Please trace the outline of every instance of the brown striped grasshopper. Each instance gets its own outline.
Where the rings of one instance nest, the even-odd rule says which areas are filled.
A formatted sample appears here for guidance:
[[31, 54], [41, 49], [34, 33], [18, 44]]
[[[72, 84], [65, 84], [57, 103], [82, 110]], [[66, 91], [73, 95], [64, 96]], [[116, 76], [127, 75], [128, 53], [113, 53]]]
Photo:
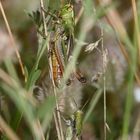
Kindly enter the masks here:
[[[59, 87], [57, 86], [61, 83], [60, 81], [63, 76], [64, 71], [69, 61], [72, 56], [72, 52], [74, 47], [74, 17], [73, 6], [70, 4], [66, 4], [55, 14], [53, 14], [44, 10], [46, 14], [53, 18], [52, 19], [49, 24], [51, 26], [47, 26], [49, 27], [53, 30], [50, 31], [50, 33], [53, 37], [50, 40], [50, 48], [52, 64], [53, 74], [53, 78], [56, 86]], [[85, 83], [86, 81], [86, 79], [80, 71], [76, 68], [72, 73], [71, 75], [75, 76], [80, 82]], [[73, 79], [70, 77], [67, 82], [67, 85], [69, 85]]]
[[[74, 48], [75, 42], [77, 42], [77, 41], [74, 36], [74, 26], [75, 28], [74, 19], [74, 14], [73, 5], [69, 4], [66, 4], [57, 11], [53, 12], [47, 11], [44, 9], [40, 9], [43, 10], [45, 12], [46, 16], [46, 22], [48, 30], [49, 35], [50, 33], [50, 38], [51, 38], [49, 42], [50, 48], [50, 54], [49, 56], [51, 57], [53, 74], [53, 79], [57, 88], [60, 83], [61, 83], [61, 80], [63, 77], [64, 72], [67, 65], [72, 57], [72, 53]], [[86, 83], [86, 79], [79, 69], [75, 68], [71, 74], [69, 78], [66, 83], [69, 86], [72, 81], [74, 76], [75, 77], [82, 83]], [[87, 46], [85, 52], [90, 52], [94, 49], [97, 49], [100, 53], [100, 51], [97, 47], [101, 39], [100, 39], [94, 43], [88, 43], [82, 42], [81, 44], [85, 45]], [[34, 18], [36, 24], [40, 27], [42, 22], [42, 20], [41, 15], [39, 11], [35, 12], [37, 13], [33, 12], [33, 15], [29, 15], [33, 18]], [[38, 30], [38, 31], [43, 37], [43, 29], [42, 31]]]

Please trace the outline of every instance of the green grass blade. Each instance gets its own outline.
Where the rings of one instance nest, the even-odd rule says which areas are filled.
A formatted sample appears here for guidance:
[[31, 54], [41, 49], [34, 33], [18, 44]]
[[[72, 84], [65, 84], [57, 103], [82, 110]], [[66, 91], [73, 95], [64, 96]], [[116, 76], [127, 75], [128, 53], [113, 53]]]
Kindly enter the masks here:
[[90, 116], [93, 111], [93, 110], [95, 107], [102, 94], [102, 89], [97, 89], [99, 90], [95, 93], [95, 97], [94, 95], [93, 97], [90, 104], [88, 109], [87, 110], [85, 114], [85, 116], [83, 120], [83, 122], [86, 122]]

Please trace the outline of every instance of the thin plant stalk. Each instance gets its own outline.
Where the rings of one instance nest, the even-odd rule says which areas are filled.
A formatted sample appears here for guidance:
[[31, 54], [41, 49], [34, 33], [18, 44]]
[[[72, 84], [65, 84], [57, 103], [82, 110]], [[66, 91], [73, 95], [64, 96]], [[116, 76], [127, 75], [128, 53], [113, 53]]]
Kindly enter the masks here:
[[39, 119], [38, 118], [36, 122], [38, 127], [40, 131], [40, 133], [42, 140], [45, 140], [45, 137], [42, 129], [41, 124]]
[[101, 43], [102, 55], [102, 64], [103, 78], [103, 95], [104, 99], [103, 97], [104, 103], [104, 140], [108, 139], [107, 138], [107, 131], [106, 127], [107, 121], [106, 106], [106, 76], [105, 75], [106, 63], [107, 59], [106, 61], [107, 57], [106, 59], [106, 53], [103, 46], [104, 45], [103, 38], [103, 29], [101, 26], [101, 35], [102, 39]]
[[16, 46], [16, 44], [14, 40], [14, 38], [12, 34], [12, 32], [7, 19], [1, 2], [0, 0], [0, 9], [5, 22], [6, 27], [10, 38], [11, 42], [12, 45], [10, 46], [14, 47], [16, 54], [17, 57], [21, 68], [22, 73], [25, 79], [25, 83], [27, 80], [27, 78], [25, 74], [23, 62], [22, 63], [21, 57]]
[[[139, 28], [138, 15], [137, 11], [136, 2], [135, 0], [131, 0], [132, 6], [134, 17], [135, 26], [136, 38], [137, 43], [138, 47], [138, 53], [139, 51], [138, 55], [139, 53], [139, 60], [140, 58], [140, 38], [139, 40], [140, 36], [140, 34], [139, 30], [140, 32]], [[138, 62], [139, 62], [139, 61], [138, 60]]]
[[133, 80], [134, 82], [133, 75], [134, 77], [132, 70], [129, 75], [128, 90], [127, 89], [128, 92], [127, 93], [126, 102], [124, 116], [123, 126], [122, 135], [122, 140], [127, 140], [128, 138], [130, 120], [131, 113], [132, 103], [133, 89]]
[[[136, 71], [137, 61], [137, 45], [139, 46], [139, 42], [140, 41], [136, 40], [138, 41], [136, 45], [135, 43], [135, 39], [133, 45], [133, 49], [131, 53], [131, 64], [129, 70], [130, 68], [128, 83], [128, 89], [126, 101], [125, 108], [124, 116], [124, 120], [122, 134], [122, 140], [126, 140], [128, 139], [129, 131], [131, 112], [132, 107], [133, 103], [133, 94], [134, 88], [133, 90], [134, 86], [134, 76]], [[139, 35], [139, 27], [137, 27], [138, 22], [137, 20], [138, 20], [136, 16], [137, 16], [136, 5], [135, 1], [132, 1], [133, 10], [134, 14], [134, 19], [136, 23], [135, 24], [135, 29], [137, 30], [136, 37], [138, 39]]]
[[99, 100], [102, 94], [102, 89], [100, 89], [95, 93], [95, 97], [94, 95], [90, 103], [89, 107], [86, 112], [85, 115], [83, 122], [84, 123], [87, 121], [90, 116], [92, 112]]

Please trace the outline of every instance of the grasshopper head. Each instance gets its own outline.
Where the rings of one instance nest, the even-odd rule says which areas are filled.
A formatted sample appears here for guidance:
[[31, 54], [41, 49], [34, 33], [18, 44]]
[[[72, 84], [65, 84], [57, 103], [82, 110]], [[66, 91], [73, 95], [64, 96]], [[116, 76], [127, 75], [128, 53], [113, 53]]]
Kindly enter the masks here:
[[64, 15], [73, 13], [73, 5], [69, 4], [64, 5], [61, 9], [61, 13], [63, 17]]
[[79, 118], [82, 117], [83, 117], [83, 111], [79, 110], [78, 109], [75, 113], [75, 116]]
[[67, 4], [61, 8], [60, 12], [60, 16], [62, 20], [63, 25], [65, 28], [69, 28], [69, 29], [73, 28], [74, 24], [74, 15], [73, 6], [69, 4]]

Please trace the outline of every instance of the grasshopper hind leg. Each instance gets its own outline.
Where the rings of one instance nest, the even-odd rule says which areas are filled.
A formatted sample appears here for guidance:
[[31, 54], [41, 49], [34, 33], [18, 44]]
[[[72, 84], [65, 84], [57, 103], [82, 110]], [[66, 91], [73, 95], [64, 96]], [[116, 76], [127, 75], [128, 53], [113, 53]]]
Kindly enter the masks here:
[[86, 76], [82, 74], [80, 70], [76, 70], [75, 75], [78, 80], [82, 83], [86, 83], [87, 82], [87, 78], [85, 77]]

